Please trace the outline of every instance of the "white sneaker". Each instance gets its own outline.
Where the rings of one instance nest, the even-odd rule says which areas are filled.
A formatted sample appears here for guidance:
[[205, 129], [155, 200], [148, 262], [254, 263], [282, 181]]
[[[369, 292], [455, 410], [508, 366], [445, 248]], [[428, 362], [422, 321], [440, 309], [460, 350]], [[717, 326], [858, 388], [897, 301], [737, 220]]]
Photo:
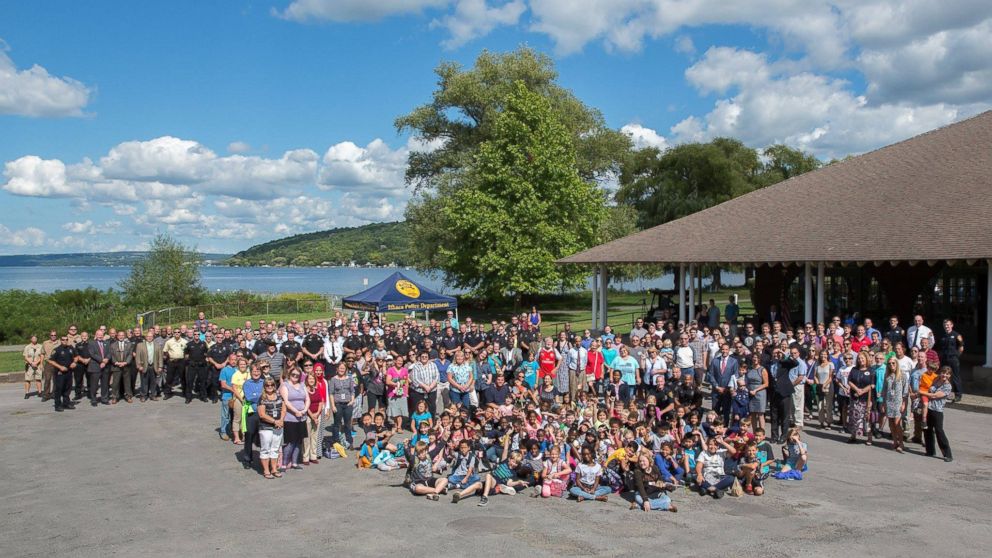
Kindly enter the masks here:
[[516, 494], [516, 490], [512, 487], [508, 485], [501, 485], [500, 488], [500, 492], [503, 494], [510, 495], [514, 495]]

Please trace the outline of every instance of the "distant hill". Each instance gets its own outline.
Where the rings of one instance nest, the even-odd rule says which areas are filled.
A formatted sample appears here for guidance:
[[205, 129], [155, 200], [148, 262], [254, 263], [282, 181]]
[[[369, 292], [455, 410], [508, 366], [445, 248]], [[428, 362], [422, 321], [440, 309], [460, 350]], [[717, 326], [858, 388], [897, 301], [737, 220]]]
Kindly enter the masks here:
[[[148, 252], [138, 251], [124, 251], [120, 252], [92, 253], [47, 254], [31, 255], [16, 255], [0, 256], [0, 267], [33, 267], [56, 266], [130, 266], [137, 260], [145, 256]], [[229, 254], [204, 253], [203, 256], [204, 260], [213, 263], [220, 263], [229, 258]]]
[[257, 245], [233, 255], [225, 263], [229, 265], [254, 266], [305, 266], [365, 264], [406, 266], [410, 264], [410, 249], [409, 226], [404, 222], [377, 223], [356, 227], [335, 229], [291, 236]]

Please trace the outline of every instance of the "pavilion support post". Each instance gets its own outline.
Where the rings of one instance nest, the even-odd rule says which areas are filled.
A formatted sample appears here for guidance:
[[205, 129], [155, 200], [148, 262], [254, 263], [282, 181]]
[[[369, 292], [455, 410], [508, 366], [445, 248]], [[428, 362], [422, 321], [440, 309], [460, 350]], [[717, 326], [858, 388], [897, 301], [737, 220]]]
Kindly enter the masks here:
[[678, 303], [679, 307], [678, 312], [678, 318], [680, 322], [684, 322], [686, 317], [685, 304], [686, 276], [685, 264], [680, 264], [679, 269], [678, 276], [676, 280], [676, 286], [678, 290]]
[[986, 329], [985, 352], [985, 360], [984, 367], [988, 368], [992, 368], [992, 259], [987, 260], [987, 276], [986, 311]]
[[600, 329], [608, 325], [608, 305], [607, 301], [608, 281], [608, 272], [605, 264], [601, 265], [599, 270], [600, 280], [600, 299], [599, 303], [600, 319]]
[[688, 301], [689, 299], [687, 315], [688, 315], [687, 323], [691, 322], [695, 315], [695, 309], [696, 303], [695, 296], [696, 292], [695, 285], [695, 264], [689, 264], [689, 278], [688, 282], [689, 286]]
[[592, 277], [591, 327], [594, 330], [599, 328], [599, 320], [598, 307], [599, 291], [598, 287], [599, 279], [598, 271], [594, 270]]
[[812, 276], [812, 265], [807, 261], [804, 265], [804, 323], [808, 323], [812, 321], [813, 317]]
[[819, 262], [817, 266], [816, 293], [816, 319], [818, 323], [824, 323], [825, 317], [825, 265], [823, 262]]

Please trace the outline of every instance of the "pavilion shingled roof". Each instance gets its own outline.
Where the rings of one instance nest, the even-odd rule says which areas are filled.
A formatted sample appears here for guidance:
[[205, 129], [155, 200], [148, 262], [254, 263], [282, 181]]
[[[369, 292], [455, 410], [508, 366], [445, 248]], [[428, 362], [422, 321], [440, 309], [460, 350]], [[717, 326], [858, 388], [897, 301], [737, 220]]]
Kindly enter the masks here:
[[682, 263], [767, 264], [810, 262], [844, 263], [849, 262], [943, 261], [992, 259], [992, 110], [973, 117], [766, 187], [688, 216], [592, 248], [559, 260], [563, 264], [627, 263], [678, 264]]

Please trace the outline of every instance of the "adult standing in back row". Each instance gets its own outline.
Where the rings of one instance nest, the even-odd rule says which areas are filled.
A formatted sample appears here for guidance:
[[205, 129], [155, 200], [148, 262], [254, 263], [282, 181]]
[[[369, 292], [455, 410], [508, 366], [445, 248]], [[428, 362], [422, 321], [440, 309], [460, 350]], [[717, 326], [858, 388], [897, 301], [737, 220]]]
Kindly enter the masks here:
[[90, 358], [87, 368], [88, 378], [89, 396], [92, 406], [97, 406], [100, 399], [106, 404], [109, 398], [110, 360], [109, 342], [104, 338], [103, 329], [97, 329], [94, 334], [94, 339], [89, 341], [88, 350]]
[[963, 387], [960, 374], [960, 356], [964, 350], [964, 345], [963, 338], [958, 332], [954, 330], [954, 323], [949, 319], [945, 319], [943, 323], [944, 330], [935, 347], [940, 359], [940, 363], [951, 369], [951, 382], [954, 394], [953, 401], [957, 402], [961, 400]]
[[52, 395], [56, 412], [62, 412], [64, 408], [73, 409], [74, 405], [69, 396], [72, 378], [72, 373], [70, 367], [76, 360], [77, 354], [67, 335], [60, 338], [61, 344], [54, 349], [48, 359], [48, 363], [53, 367], [55, 376]]

